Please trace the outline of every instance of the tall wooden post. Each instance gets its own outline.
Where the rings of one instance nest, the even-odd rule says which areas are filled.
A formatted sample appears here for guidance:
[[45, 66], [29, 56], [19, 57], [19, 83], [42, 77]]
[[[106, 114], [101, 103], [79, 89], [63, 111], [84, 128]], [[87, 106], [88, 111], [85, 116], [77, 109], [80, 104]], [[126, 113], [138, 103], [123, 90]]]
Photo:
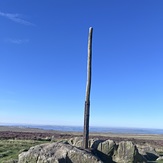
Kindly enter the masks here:
[[89, 29], [88, 44], [88, 52], [87, 67], [87, 78], [86, 93], [85, 105], [84, 116], [84, 125], [83, 140], [83, 148], [87, 149], [88, 148], [89, 134], [89, 122], [90, 106], [90, 98], [91, 82], [91, 70], [92, 54], [92, 37], [93, 29], [91, 26]]

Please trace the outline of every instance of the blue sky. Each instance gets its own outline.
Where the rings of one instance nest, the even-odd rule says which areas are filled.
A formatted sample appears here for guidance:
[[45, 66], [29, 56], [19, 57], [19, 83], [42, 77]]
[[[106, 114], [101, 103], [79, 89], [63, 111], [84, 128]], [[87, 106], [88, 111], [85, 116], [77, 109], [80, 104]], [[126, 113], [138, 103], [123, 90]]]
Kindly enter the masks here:
[[163, 12], [162, 8], [163, 4], [163, 0], [104, 0], [100, 1], [94, 0], [33, 0], [0, 0], [0, 123], [7, 123], [44, 124], [59, 125], [73, 125], [82, 126], [83, 122], [86, 80], [87, 44], [88, 30], [91, 25], [94, 29], [93, 34], [93, 66], [91, 94], [91, 109], [90, 126], [125, 127], [158, 128], [163, 128], [162, 120], [163, 110]]

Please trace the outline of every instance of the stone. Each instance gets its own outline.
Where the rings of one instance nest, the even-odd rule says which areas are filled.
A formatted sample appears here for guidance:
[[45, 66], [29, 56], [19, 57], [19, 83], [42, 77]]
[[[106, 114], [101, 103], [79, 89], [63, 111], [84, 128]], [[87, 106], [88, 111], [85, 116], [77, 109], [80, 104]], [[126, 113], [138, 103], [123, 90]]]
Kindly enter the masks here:
[[114, 152], [114, 150], [116, 146], [115, 142], [112, 140], [108, 140], [104, 141], [96, 140], [93, 145], [92, 147], [95, 149], [97, 155], [102, 161], [108, 163], [109, 161], [109, 163], [113, 162], [112, 157], [112, 156]]
[[114, 152], [113, 157], [112, 155], [113, 161], [114, 161], [118, 163], [141, 163], [146, 162], [143, 157], [139, 154], [137, 147], [130, 141], [122, 141], [117, 145], [117, 149]]
[[155, 160], [159, 161], [163, 161], [163, 156], [160, 156]]
[[107, 141], [100, 142], [98, 145], [97, 150], [100, 151], [105, 154], [109, 156], [111, 156], [113, 154], [114, 150], [116, 147], [116, 145], [114, 141], [112, 140], [105, 140]]
[[145, 145], [137, 145], [138, 150], [140, 154], [144, 156], [146, 160], [151, 161], [155, 161], [159, 156], [160, 155], [156, 152], [155, 148], [154, 148], [151, 146], [147, 144]]
[[18, 163], [103, 163], [103, 162], [99, 160], [99, 158], [93, 155], [91, 151], [88, 151], [81, 149], [78, 148], [69, 144], [58, 142], [54, 142], [56, 143], [50, 143], [39, 145], [32, 147], [26, 152], [20, 153], [18, 159]]
[[4, 162], [5, 163], [18, 163], [18, 160], [15, 159], [11, 159]]
[[81, 137], [75, 137], [70, 139], [69, 138], [68, 142], [70, 145], [78, 147], [82, 147], [83, 143], [83, 138]]
[[[68, 142], [70, 145], [78, 147], [83, 147], [83, 138], [81, 137], [76, 137], [69, 139]], [[89, 148], [93, 148], [93, 149], [97, 148], [97, 147], [99, 143], [98, 144], [99, 139], [89, 139], [88, 146]], [[100, 141], [101, 143], [101, 140]]]

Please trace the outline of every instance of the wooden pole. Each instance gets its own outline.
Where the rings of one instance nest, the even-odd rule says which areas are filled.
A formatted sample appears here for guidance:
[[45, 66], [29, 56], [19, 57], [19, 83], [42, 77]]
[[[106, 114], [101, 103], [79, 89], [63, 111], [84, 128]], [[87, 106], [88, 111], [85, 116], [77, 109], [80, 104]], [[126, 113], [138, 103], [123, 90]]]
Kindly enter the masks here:
[[89, 122], [90, 106], [90, 99], [91, 83], [91, 71], [92, 55], [92, 37], [93, 29], [91, 26], [89, 29], [88, 44], [88, 51], [87, 66], [87, 78], [86, 93], [85, 105], [84, 114], [84, 125], [83, 140], [83, 148], [86, 149], [88, 148], [89, 134]]

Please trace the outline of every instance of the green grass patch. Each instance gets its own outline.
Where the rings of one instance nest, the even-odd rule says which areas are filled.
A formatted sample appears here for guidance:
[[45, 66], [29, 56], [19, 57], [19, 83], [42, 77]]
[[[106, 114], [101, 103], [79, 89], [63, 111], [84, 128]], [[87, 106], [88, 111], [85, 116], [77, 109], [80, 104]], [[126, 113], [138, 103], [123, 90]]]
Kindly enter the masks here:
[[17, 160], [18, 158], [19, 153], [24, 152], [22, 151], [27, 151], [30, 147], [40, 144], [47, 143], [47, 141], [43, 141], [31, 140], [0, 140], [0, 163], [6, 163], [10, 160]]
[[163, 161], [161, 160], [159, 161], [149, 161], [146, 163], [163, 163]]

